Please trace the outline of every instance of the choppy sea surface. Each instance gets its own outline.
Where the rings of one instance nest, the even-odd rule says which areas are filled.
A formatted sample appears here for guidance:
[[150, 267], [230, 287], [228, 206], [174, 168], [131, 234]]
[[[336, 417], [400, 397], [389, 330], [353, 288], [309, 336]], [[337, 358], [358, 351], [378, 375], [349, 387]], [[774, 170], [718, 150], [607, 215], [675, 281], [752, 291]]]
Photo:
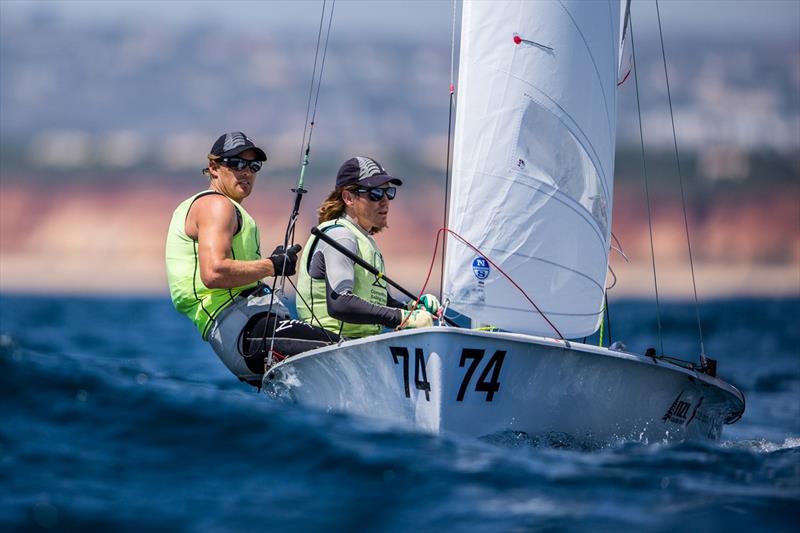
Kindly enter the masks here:
[[[273, 402], [232, 377], [186, 319], [176, 313], [167, 299], [42, 297], [0, 294], [0, 530], [16, 530], [325, 531], [585, 531], [643, 530], [648, 531], [796, 531], [800, 522], [800, 300], [728, 300], [702, 304], [706, 352], [719, 361], [719, 375], [745, 392], [748, 408], [740, 422], [724, 428], [721, 442], [646, 443], [621, 442], [593, 451], [539, 445], [513, 436], [487, 441], [424, 434], [372, 421]], [[655, 307], [650, 302], [611, 302], [612, 340], [622, 340], [634, 352], [656, 344]], [[672, 302], [661, 307], [665, 352], [694, 360], [699, 350], [693, 305]]]

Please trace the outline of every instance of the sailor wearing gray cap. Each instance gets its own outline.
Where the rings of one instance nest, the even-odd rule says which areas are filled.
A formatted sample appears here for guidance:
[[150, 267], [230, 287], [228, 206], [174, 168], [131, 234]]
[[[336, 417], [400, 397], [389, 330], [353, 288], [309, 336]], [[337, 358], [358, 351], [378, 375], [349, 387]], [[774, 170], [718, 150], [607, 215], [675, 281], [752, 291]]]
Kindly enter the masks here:
[[[424, 295], [418, 304], [401, 302], [392, 297], [382, 276], [376, 276], [312, 234], [306, 245], [306, 251], [300, 263], [297, 290], [297, 315], [304, 321], [322, 325], [328, 331], [350, 339], [381, 333], [382, 328], [409, 328], [433, 326], [433, 313], [438, 312], [440, 302], [432, 295]], [[385, 273], [383, 257], [372, 236], [387, 227], [390, 203], [396, 196], [398, 187], [403, 181], [391, 175], [373, 158], [360, 156], [348, 159], [340, 167], [336, 177], [335, 188], [319, 208], [318, 229], [369, 264], [381, 274]]]
[[168, 232], [166, 246], [166, 266], [171, 298], [176, 309], [192, 321], [226, 366], [241, 380], [259, 386], [271, 348], [274, 362], [291, 355], [337, 341], [338, 336], [291, 318], [288, 311], [278, 298], [274, 298], [262, 278], [294, 275], [300, 245], [295, 245], [286, 250], [281, 246], [276, 247], [269, 258], [262, 258], [260, 248], [260, 232], [254, 220], [241, 204], [251, 194], [258, 174], [267, 158], [267, 154], [242, 132], [230, 132], [219, 137], [208, 154], [208, 166], [202, 171], [209, 179], [209, 188], [193, 195], [180, 204], [174, 212]]

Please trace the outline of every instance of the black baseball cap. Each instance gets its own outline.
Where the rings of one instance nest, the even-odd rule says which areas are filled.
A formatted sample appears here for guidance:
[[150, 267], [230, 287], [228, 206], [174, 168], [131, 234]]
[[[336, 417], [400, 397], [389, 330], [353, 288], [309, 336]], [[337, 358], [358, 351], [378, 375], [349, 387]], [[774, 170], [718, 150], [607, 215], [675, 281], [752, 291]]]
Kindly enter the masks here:
[[253, 150], [256, 154], [256, 160], [261, 161], [267, 161], [267, 154], [260, 148], [258, 148], [243, 132], [231, 132], [220, 136], [213, 145], [209, 154], [209, 159], [217, 159], [229, 157], [234, 157], [247, 150]]
[[339, 169], [336, 179], [336, 189], [342, 187], [355, 184], [366, 187], [378, 187], [387, 183], [398, 185], [402, 185], [402, 181], [388, 174], [382, 165], [374, 159], [368, 157], [358, 156], [344, 162]]

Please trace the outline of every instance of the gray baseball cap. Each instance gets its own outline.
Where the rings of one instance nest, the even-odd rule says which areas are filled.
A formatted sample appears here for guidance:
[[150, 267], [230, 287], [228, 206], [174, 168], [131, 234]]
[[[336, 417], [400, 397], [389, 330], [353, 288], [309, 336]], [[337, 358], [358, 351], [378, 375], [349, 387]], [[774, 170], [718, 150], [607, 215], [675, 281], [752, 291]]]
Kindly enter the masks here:
[[213, 145], [209, 154], [209, 159], [217, 159], [229, 157], [234, 157], [247, 150], [252, 150], [256, 153], [258, 161], [266, 161], [267, 157], [266, 153], [255, 145], [251, 139], [241, 132], [231, 132], [220, 136]]

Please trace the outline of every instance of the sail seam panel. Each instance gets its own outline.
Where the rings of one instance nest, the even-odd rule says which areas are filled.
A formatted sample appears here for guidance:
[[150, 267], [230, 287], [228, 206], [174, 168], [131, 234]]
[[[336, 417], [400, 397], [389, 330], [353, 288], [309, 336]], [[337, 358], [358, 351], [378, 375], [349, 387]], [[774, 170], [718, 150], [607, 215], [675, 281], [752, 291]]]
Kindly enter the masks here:
[[[534, 190], [538, 190], [548, 195], [555, 200], [561, 203], [573, 211], [586, 221], [591, 228], [595, 231], [604, 251], [606, 248], [606, 239], [601, 234], [596, 221], [581, 204], [565, 193], [538, 179], [534, 176], [527, 175], [534, 183], [516, 180], [504, 175], [499, 175], [483, 171], [464, 171], [463, 175], [478, 174], [510, 182], [514, 185], [524, 186]], [[551, 191], [543, 190], [546, 188], [552, 189]]]
[[[560, 269], [571, 272], [587, 280], [601, 291], [601, 295], [604, 291], [604, 287], [591, 277], [584, 273], [556, 262], [534, 256], [526, 255], [496, 248], [491, 248], [490, 251], [508, 254], [525, 259], [547, 264]], [[489, 257], [493, 257], [491, 254]]]
[[[522, 82], [548, 100], [543, 102], [532, 95], [528, 95], [530, 99], [537, 103], [544, 109], [550, 111], [575, 138], [590, 158], [598, 174], [602, 176], [601, 182], [606, 199], [607, 205], [610, 205], [610, 192], [607, 187], [606, 182], [608, 178], [596, 149], [586, 134], [574, 118], [556, 101], [551, 98], [543, 91], [526, 80], [517, 76], [510, 72], [506, 72], [509, 76]], [[547, 105], [547, 102], [551, 103], [562, 115], [555, 113], [551, 107]], [[563, 119], [567, 118], [573, 127]]]
[[506, 250], [495, 248], [490, 249], [496, 252], [510, 254], [514, 256], [547, 264], [573, 273], [589, 281], [598, 288], [601, 292], [605, 290], [603, 287], [588, 275], [584, 273], [556, 262], [544, 259], [534, 256], [526, 255]]
[[[515, 166], [514, 159], [521, 156], [519, 146], [527, 152], [525, 159], [532, 158], [536, 163], [538, 171], [551, 178], [555, 184], [553, 188], [572, 200], [589, 214], [601, 228], [601, 240], [606, 243], [610, 221], [609, 209], [611, 201], [596, 162], [591, 157], [589, 152], [576, 135], [556, 114], [534, 97], [525, 93], [529, 101], [519, 114], [520, 125], [515, 130], [515, 136], [512, 144], [519, 148], [508, 163], [512, 172], [519, 173]], [[536, 148], [535, 143], [531, 143], [522, 128], [526, 118], [532, 113], [536, 114], [533, 122], [544, 124], [543, 117], [554, 120], [560, 127], [558, 135], [551, 136], [552, 144], [551, 148], [561, 146], [560, 152], [571, 152], [575, 150], [576, 160], [581, 162], [581, 170], [563, 173], [564, 169], [558, 166], [547, 165], [548, 157], [541, 158], [538, 150], [531, 150]], [[522, 172], [522, 176], [529, 176], [549, 186], [547, 181], [540, 179], [539, 173]], [[599, 197], [599, 202], [591, 201], [592, 196], [587, 196], [591, 187]], [[580, 176], [581, 190], [576, 192], [573, 188], [576, 181], [575, 176]], [[563, 144], [565, 140], [571, 142], [570, 147]], [[591, 171], [587, 168], [583, 168], [584, 164], [591, 165]]]
[[559, 5], [564, 9], [582, 40], [593, 65], [600, 87], [603, 96], [604, 104], [604, 108], [607, 120], [608, 133], [610, 138], [614, 138], [615, 132], [612, 131], [611, 126], [611, 115], [607, 105], [609, 105], [608, 98], [606, 94], [601, 75], [594, 56], [584, 34], [570, 12], [561, 0], [558, 0]]

